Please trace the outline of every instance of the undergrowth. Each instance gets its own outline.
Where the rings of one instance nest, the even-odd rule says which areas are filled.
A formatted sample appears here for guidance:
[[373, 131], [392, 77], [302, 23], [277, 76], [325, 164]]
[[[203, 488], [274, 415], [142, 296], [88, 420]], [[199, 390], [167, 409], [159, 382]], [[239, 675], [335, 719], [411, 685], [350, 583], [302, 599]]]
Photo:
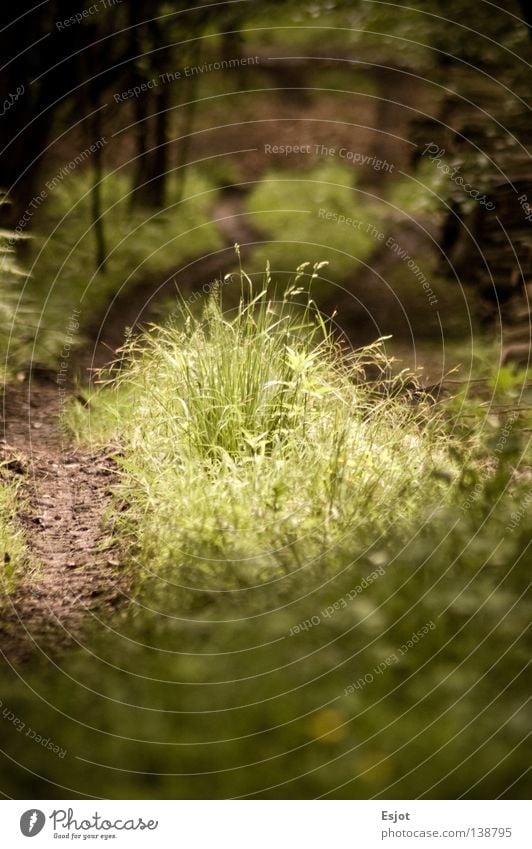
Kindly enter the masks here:
[[81, 327], [75, 335], [74, 344], [82, 344], [85, 331], [91, 329], [115, 295], [125, 292], [145, 277], [168, 272], [192, 257], [217, 249], [222, 242], [209, 217], [209, 210], [212, 203], [212, 186], [206, 178], [193, 171], [188, 175], [187, 196], [178, 202], [175, 183], [170, 181], [167, 208], [157, 210], [131, 209], [130, 183], [126, 174], [114, 171], [105, 175], [102, 182], [102, 222], [105, 235], [105, 264], [98, 266], [94, 223], [91, 208], [91, 177], [81, 171], [53, 188], [36, 216], [27, 264], [28, 276], [21, 301], [24, 311], [17, 323], [16, 336], [25, 346], [19, 361], [30, 361], [48, 367], [54, 367], [60, 358], [69, 333], [68, 325], [73, 314]]
[[[314, 255], [328, 262], [333, 279], [342, 280], [368, 258], [375, 248], [375, 241], [365, 228], [379, 222], [379, 209], [377, 204], [355, 188], [355, 172], [335, 162], [317, 165], [305, 173], [292, 175], [284, 171], [271, 170], [251, 193], [247, 201], [247, 209], [256, 225], [272, 240], [263, 248], [255, 248], [254, 259], [259, 266], [268, 260], [275, 271], [289, 274], [295, 265]], [[327, 286], [318, 275], [313, 289], [327, 291]]]
[[21, 281], [25, 276], [16, 259], [15, 252], [15, 247], [19, 237], [13, 232], [0, 230], [0, 384], [3, 388], [6, 381], [11, 378], [16, 367], [21, 362], [25, 352], [24, 347], [17, 335], [13, 333], [15, 319], [21, 315], [18, 301]]

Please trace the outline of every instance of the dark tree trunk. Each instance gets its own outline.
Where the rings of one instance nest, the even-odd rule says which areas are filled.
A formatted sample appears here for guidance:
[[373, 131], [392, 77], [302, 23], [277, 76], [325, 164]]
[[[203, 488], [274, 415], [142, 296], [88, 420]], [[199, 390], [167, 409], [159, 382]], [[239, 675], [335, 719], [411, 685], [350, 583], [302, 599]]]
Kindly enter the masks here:
[[[405, 144], [401, 142], [401, 137], [407, 137], [406, 127], [412, 115], [407, 107], [412, 104], [415, 94], [415, 88], [412, 78], [398, 68], [385, 68], [377, 67], [372, 70], [378, 87], [374, 124], [375, 130], [370, 152], [375, 159], [384, 161], [394, 166], [395, 171], [408, 162], [409, 150]], [[380, 170], [369, 166], [362, 170], [357, 181], [359, 185], [370, 186], [378, 193], [383, 190], [389, 180], [388, 171], [384, 168]]]
[[193, 128], [197, 106], [197, 102], [199, 82], [199, 75], [195, 75], [191, 78], [190, 87], [187, 94], [187, 100], [183, 108], [183, 119], [181, 123], [181, 132], [177, 152], [177, 160], [176, 164], [177, 178], [177, 183], [176, 202], [180, 202], [184, 197], [186, 178], [186, 172], [191, 142], [191, 135]]
[[135, 176], [134, 207], [161, 208], [165, 206], [168, 169], [168, 111], [169, 95], [168, 86], [164, 85], [157, 94], [150, 93], [149, 101], [154, 111], [146, 118], [138, 120], [139, 134], [137, 138], [137, 154], [138, 158]]
[[166, 190], [168, 170], [168, 114], [169, 95], [168, 86], [164, 85], [156, 99], [158, 111], [154, 118], [154, 147], [151, 157], [151, 172], [149, 177], [151, 190], [152, 203], [153, 207], [164, 207], [166, 202]]
[[[95, 151], [92, 158], [93, 180], [91, 194], [91, 202], [92, 218], [95, 242], [96, 268], [97, 273], [105, 271], [107, 254], [104, 219], [103, 220], [102, 183], [104, 175], [103, 162], [103, 149], [100, 145]], [[92, 130], [90, 144], [102, 137], [102, 118], [101, 113], [99, 109], [93, 116], [91, 123]]]
[[[0, 3], [0, 54], [7, 61], [0, 77], [0, 113], [5, 104], [11, 104], [0, 117], [0, 188], [10, 193], [12, 203], [1, 208], [2, 225], [13, 228], [20, 224], [24, 233], [31, 228], [35, 201], [44, 187], [40, 185], [41, 164], [53, 132], [56, 116], [64, 112], [66, 105], [78, 99], [86, 103], [87, 87], [100, 92], [108, 85], [124, 76], [127, 60], [131, 58], [128, 39], [119, 34], [105, 43], [101, 42], [103, 20], [95, 15], [93, 23], [71, 26], [57, 25], [85, 9], [86, 0], [47, 0], [20, 17], [12, 4]], [[107, 13], [104, 33], [113, 33], [112, 24], [116, 19], [118, 34], [123, 28], [120, 7]], [[87, 81], [96, 76], [91, 84]]]
[[[135, 100], [134, 106], [135, 124], [134, 130], [135, 136], [135, 160], [131, 198], [131, 208], [134, 209], [144, 205], [145, 201], [143, 190], [149, 178], [148, 160], [149, 142], [149, 124], [146, 118], [146, 104], [140, 101], [140, 97]], [[145, 95], [146, 99], [150, 99], [148, 91]]]

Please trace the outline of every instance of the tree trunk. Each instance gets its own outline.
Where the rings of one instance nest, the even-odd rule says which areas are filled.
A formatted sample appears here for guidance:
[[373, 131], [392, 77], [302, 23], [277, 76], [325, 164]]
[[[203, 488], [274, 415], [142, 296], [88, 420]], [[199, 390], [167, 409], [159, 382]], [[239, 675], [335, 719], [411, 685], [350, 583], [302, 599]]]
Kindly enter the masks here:
[[[199, 75], [194, 75], [191, 79], [191, 84], [188, 93], [188, 99], [183, 108], [184, 112], [181, 130], [181, 136], [178, 144], [176, 170], [177, 174], [177, 181], [176, 202], [180, 203], [184, 196], [186, 177], [186, 171], [191, 141], [191, 134], [193, 129], [197, 105], [197, 100], [199, 79]], [[200, 58], [197, 63], [200, 64]]]
[[[95, 242], [96, 262], [96, 273], [105, 273], [107, 252], [104, 219], [103, 221], [102, 182], [104, 174], [103, 167], [103, 148], [99, 145], [93, 155], [92, 161], [93, 175], [93, 181], [91, 195], [91, 202], [92, 218]], [[91, 143], [96, 139], [102, 138], [102, 121], [101, 112], [99, 109], [94, 115], [90, 123], [92, 131]]]

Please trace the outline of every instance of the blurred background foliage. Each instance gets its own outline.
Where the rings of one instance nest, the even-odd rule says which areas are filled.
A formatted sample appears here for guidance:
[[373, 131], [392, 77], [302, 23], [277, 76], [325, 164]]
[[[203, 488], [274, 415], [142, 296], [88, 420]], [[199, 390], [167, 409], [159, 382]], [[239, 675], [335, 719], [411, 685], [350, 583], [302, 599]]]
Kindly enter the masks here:
[[[440, 323], [451, 338], [504, 315], [503, 348], [520, 344], [531, 259], [530, 226], [519, 200], [531, 182], [526, 142], [530, 130], [529, 81], [530, 38], [517, 3], [481, 17], [459, 0], [448, 4], [434, 0], [419, 7], [370, 2], [246, 3], [204, 6], [199, 3], [121, 3], [65, 26], [61, 23], [84, 10], [82, 1], [51, 0], [21, 20], [12, 22], [10, 9], [2, 11], [0, 47], [11, 56], [13, 43], [41, 43], [41, 49], [13, 57], [1, 81], [3, 100], [22, 87], [25, 91], [2, 116], [7, 143], [0, 157], [0, 180], [9, 202], [1, 207], [5, 227], [26, 237], [18, 246], [28, 277], [16, 323], [19, 342], [8, 351], [12, 369], [23, 368], [31, 356], [36, 365], [55, 367], [67, 303], [81, 306], [83, 332], [94, 325], [115, 293], [149, 285], [150, 277], [179, 269], [184, 261], [219, 248], [219, 272], [228, 270], [232, 241], [249, 242], [261, 268], [267, 254], [274, 269], [292, 269], [302, 260], [330, 260], [320, 294], [324, 309], [345, 308], [344, 330], [353, 341], [368, 342], [377, 322], [385, 334], [393, 327], [398, 299], [411, 319], [392, 328], [412, 346], [411, 334], [433, 335]], [[435, 318], [414, 277], [366, 232], [324, 225], [317, 217], [317, 205], [373, 225], [397, 239], [432, 275], [443, 315]], [[443, 150], [442, 162], [493, 201], [497, 215], [484, 209], [422, 153], [430, 143]], [[378, 283], [363, 263], [375, 270], [395, 268], [387, 291], [374, 294]], [[266, 153], [265, 145], [309, 147], [306, 154]], [[340, 151], [356, 152], [367, 161], [353, 165]], [[390, 169], [377, 170], [368, 163], [371, 157], [390, 163]], [[231, 227], [219, 219], [230, 197]], [[99, 138], [105, 140], [95, 151], [85, 153]]]

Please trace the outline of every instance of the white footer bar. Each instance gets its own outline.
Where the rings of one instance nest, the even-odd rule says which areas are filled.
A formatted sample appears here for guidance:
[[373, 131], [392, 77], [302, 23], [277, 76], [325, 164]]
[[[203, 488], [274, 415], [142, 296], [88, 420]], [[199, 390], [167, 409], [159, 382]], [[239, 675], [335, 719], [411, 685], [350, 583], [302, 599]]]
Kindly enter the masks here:
[[164, 801], [8, 801], [0, 802], [1, 844], [6, 847], [31, 846], [35, 848], [76, 844], [103, 846], [203, 849], [293, 849], [371, 849], [375, 847], [407, 847], [411, 849], [438, 849], [442, 847], [506, 847], [510, 849], [530, 849], [532, 844], [528, 801]]

